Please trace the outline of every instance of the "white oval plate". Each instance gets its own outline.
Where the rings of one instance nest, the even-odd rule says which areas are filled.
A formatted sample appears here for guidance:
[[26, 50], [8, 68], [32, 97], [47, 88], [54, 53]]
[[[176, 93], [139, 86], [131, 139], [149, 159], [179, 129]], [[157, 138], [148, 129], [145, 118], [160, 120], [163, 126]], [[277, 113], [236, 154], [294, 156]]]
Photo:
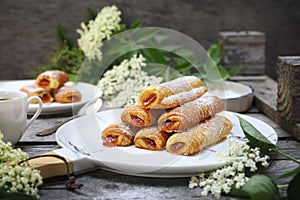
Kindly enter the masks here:
[[[96, 86], [91, 84], [80, 82], [79, 82], [75, 84], [73, 82], [69, 82], [65, 84], [67, 85], [71, 85], [75, 88], [81, 93], [82, 97], [81, 101], [80, 102], [70, 103], [59, 103], [55, 102], [49, 103], [45, 103], [43, 104], [43, 108], [41, 114], [44, 115], [55, 114], [72, 112], [72, 111], [76, 112], [77, 111], [86, 103], [90, 100], [97, 97], [102, 93], [98, 90]], [[12, 81], [0, 82], [0, 90], [14, 90], [19, 91], [23, 86], [34, 83], [36, 81], [34, 80], [20, 80], [16, 81]], [[34, 114], [38, 107], [38, 105], [36, 104], [29, 104], [28, 114]]]
[[[199, 172], [211, 170], [222, 166], [227, 163], [218, 159], [216, 155], [217, 152], [226, 152], [227, 146], [227, 141], [225, 140], [204, 150], [197, 154], [192, 156], [179, 156], [171, 154], [165, 150], [159, 151], [151, 151], [137, 148], [133, 145], [128, 147], [106, 147], [102, 145], [101, 134], [102, 130], [112, 123], [120, 120], [120, 114], [123, 109], [113, 109], [86, 116], [73, 120], [59, 128], [56, 133], [57, 142], [62, 146], [93, 158], [97, 163], [100, 166], [113, 171], [124, 174], [129, 174], [137, 176], [154, 177], [187, 177], [198, 174]], [[276, 145], [277, 139], [277, 135], [274, 129], [264, 122], [248, 116], [225, 111], [219, 114], [225, 115], [233, 122], [232, 136], [243, 138], [244, 135], [239, 124], [238, 118], [234, 115], [239, 115], [251, 123], [272, 142]]]

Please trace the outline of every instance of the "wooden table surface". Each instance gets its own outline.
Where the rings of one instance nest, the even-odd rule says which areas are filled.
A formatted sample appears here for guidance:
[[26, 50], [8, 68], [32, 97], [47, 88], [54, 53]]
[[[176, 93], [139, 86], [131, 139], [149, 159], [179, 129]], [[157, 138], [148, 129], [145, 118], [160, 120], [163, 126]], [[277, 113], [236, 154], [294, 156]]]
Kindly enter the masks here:
[[[201, 197], [199, 188], [193, 189], [188, 188], [189, 178], [152, 178], [138, 177], [118, 174], [101, 169], [98, 169], [76, 176], [76, 183], [80, 183], [85, 186], [75, 191], [67, 191], [63, 185], [55, 185], [40, 189], [39, 192], [41, 199], [124, 199], [211, 199], [215, 199], [211, 196], [205, 197]], [[38, 155], [50, 151], [60, 148], [56, 143], [54, 134], [46, 137], [40, 137], [34, 136], [37, 132], [53, 125], [63, 120], [67, 115], [63, 116], [59, 115], [40, 116], [25, 133], [20, 141], [16, 146], [21, 148], [32, 156]], [[280, 150], [300, 160], [299, 142], [287, 132], [283, 130], [274, 122], [260, 111], [255, 106], [248, 111], [245, 114], [265, 122], [275, 129], [279, 139], [277, 145]], [[258, 171], [269, 176], [274, 177], [290, 170], [294, 169], [297, 165], [281, 156], [275, 155], [271, 157], [270, 166], [265, 169], [263, 168]], [[279, 184], [284, 184], [289, 179], [275, 181]], [[221, 199], [236, 199], [228, 196], [222, 196]], [[281, 195], [285, 196], [286, 190], [280, 190]]]

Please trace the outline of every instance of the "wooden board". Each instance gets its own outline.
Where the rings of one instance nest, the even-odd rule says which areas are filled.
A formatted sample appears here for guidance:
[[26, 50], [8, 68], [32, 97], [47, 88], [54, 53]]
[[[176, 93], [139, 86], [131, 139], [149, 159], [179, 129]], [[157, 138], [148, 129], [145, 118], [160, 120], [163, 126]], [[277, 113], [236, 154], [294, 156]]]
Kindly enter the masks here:
[[242, 69], [238, 74], [249, 75], [260, 75], [265, 74], [265, 44], [266, 38], [264, 33], [256, 31], [246, 31], [234, 32], [228, 31], [230, 32], [219, 32], [219, 40], [223, 42], [221, 54], [221, 62], [227, 70], [235, 66], [240, 65], [244, 65], [244, 69]]
[[300, 123], [300, 56], [285, 56], [283, 57], [278, 57], [277, 65], [278, 85], [278, 92], [277, 109], [281, 117], [286, 119], [291, 123]]
[[[53, 152], [48, 152], [41, 155], [42, 156], [48, 156], [46, 157], [39, 157], [28, 161], [30, 164], [34, 166], [34, 168], [40, 170], [41, 174], [41, 175], [44, 179], [47, 178], [59, 176], [62, 176], [73, 173], [73, 165], [70, 159], [64, 158], [66, 162], [66, 163], [62, 160], [62, 156], [59, 155]], [[65, 165], [68, 165], [69, 171], [67, 170], [67, 166]], [[53, 156], [58, 156], [56, 157]]]
[[263, 80], [257, 80], [241, 81], [243, 82], [250, 85], [254, 88], [255, 92], [254, 105], [260, 110], [267, 116], [280, 126], [281, 128], [285, 130], [292, 135], [298, 140], [300, 140], [300, 125], [299, 123], [293, 124], [289, 122], [286, 118], [281, 117], [276, 107], [277, 103], [277, 82], [272, 79], [268, 77], [267, 77]]

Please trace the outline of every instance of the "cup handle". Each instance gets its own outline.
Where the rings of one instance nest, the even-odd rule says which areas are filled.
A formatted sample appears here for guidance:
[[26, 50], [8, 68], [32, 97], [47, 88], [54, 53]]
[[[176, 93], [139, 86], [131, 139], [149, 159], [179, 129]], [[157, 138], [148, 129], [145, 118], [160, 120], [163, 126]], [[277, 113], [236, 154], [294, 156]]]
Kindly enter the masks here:
[[42, 110], [42, 106], [43, 104], [41, 99], [37, 96], [32, 96], [28, 98], [27, 101], [27, 110], [31, 101], [36, 100], [38, 102], [39, 106], [35, 113], [31, 118], [31, 119], [27, 121], [26, 127], [25, 130], [33, 123], [33, 121], [37, 119], [37, 118], [40, 114]]

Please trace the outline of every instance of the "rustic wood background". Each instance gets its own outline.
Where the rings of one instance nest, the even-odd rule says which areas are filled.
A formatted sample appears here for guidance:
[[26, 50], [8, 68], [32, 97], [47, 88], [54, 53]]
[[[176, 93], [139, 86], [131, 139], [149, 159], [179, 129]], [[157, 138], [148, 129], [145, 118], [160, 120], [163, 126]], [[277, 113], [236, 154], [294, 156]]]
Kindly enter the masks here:
[[128, 24], [140, 18], [144, 19], [144, 25], [170, 28], [179, 31], [188, 35], [196, 40], [206, 48], [211, 44], [217, 42], [218, 31], [256, 30], [266, 33], [266, 74], [276, 79], [276, 60], [278, 55], [297, 55], [300, 51], [300, 1], [296, 0], [288, 0], [284, 1], [272, 0], [260, 0], [259, 2], [252, 0], [246, 0], [242, 1], [236, 0], [225, 1], [209, 0], [163, 0], [154, 0], [150, 1], [146, 0], [91, 0], [87, 1], [83, 0], [62, 0], [64, 1], [54, 0], [42, 1], [36, 0], [0, 0], [0, 79], [19, 79], [30, 78], [27, 72], [36, 68], [40, 65], [46, 63], [46, 57], [56, 43], [55, 30], [56, 25], [60, 23], [69, 36], [74, 39], [78, 36], [75, 30], [79, 27], [80, 22], [87, 19], [86, 8], [90, 7], [96, 10], [100, 10], [103, 6], [115, 4], [121, 9], [123, 22]]

